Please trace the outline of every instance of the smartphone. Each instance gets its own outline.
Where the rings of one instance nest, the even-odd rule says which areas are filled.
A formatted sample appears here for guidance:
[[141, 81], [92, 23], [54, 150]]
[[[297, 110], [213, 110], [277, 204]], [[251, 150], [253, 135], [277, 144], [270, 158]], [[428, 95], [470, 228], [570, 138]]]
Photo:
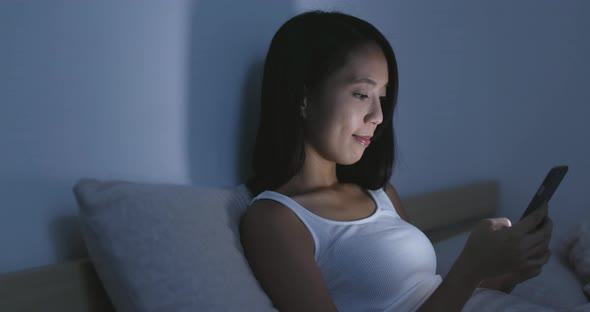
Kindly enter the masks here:
[[549, 203], [549, 201], [559, 185], [566, 174], [568, 170], [568, 166], [563, 165], [553, 167], [549, 172], [533, 197], [527, 208], [520, 219], [522, 219], [533, 212], [541, 206], [545, 201]]

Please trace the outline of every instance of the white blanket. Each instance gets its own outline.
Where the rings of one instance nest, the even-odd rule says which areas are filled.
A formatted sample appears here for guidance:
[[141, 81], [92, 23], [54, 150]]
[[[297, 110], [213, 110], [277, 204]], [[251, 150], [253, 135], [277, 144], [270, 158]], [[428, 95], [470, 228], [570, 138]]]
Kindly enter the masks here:
[[516, 296], [499, 291], [482, 288], [478, 288], [463, 308], [463, 312], [495, 312], [499, 311], [508, 312], [556, 312], [556, 309], [535, 304]]
[[[590, 312], [590, 305], [582, 289], [582, 284], [571, 269], [555, 253], [544, 267], [542, 273], [536, 277], [520, 284], [509, 294], [498, 291], [486, 289], [478, 289], [464, 308], [464, 311], [515, 311], [522, 312], [531, 311]], [[437, 273], [444, 277], [464, 246], [469, 234], [465, 232], [434, 244], [437, 257]]]
[[590, 295], [590, 222], [584, 222], [578, 226], [574, 235], [566, 248], [567, 248], [567, 257], [573, 270], [585, 285], [584, 290], [589, 297]]
[[576, 306], [570, 309], [563, 310], [556, 308], [539, 305], [532, 303], [517, 296], [490, 289], [478, 289], [464, 307], [462, 311], [465, 312], [495, 312], [499, 311], [506, 312], [557, 312], [561, 311], [568, 312], [590, 312], [590, 303], [582, 304]]

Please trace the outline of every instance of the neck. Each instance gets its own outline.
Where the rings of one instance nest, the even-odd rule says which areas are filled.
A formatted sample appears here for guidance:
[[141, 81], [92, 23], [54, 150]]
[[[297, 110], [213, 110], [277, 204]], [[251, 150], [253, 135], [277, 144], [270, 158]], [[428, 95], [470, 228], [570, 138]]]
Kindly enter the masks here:
[[315, 150], [306, 144], [305, 148], [306, 154], [306, 158], [302, 168], [291, 180], [278, 189], [285, 193], [289, 193], [290, 195], [306, 193], [314, 190], [332, 187], [339, 183], [336, 174], [336, 163], [327, 160], [321, 157]]

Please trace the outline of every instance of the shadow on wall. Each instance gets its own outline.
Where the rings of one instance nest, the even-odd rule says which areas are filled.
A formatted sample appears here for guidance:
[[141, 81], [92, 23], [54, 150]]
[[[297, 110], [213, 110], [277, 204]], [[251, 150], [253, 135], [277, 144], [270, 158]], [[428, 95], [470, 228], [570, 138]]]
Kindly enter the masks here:
[[252, 64], [247, 73], [246, 78], [243, 84], [242, 95], [241, 108], [239, 112], [240, 120], [237, 127], [238, 132], [239, 148], [234, 164], [238, 167], [237, 175], [237, 183], [243, 183], [253, 174], [252, 163], [252, 156], [259, 119], [260, 103], [260, 95], [264, 65], [264, 60]]
[[72, 215], [68, 216], [61, 216], [53, 219], [49, 226], [49, 234], [54, 244], [55, 263], [60, 263], [65, 261], [87, 257], [88, 254], [81, 234], [79, 220], [77, 215]]
[[283, 23], [296, 14], [290, 1], [259, 0], [246, 2], [237, 2], [228, 0], [195, 2], [192, 8], [190, 39], [187, 117], [188, 133], [187, 140], [191, 183], [199, 185], [216, 186], [228, 186], [243, 183], [251, 175], [251, 156], [257, 128], [261, 82], [264, 59], [273, 35]]

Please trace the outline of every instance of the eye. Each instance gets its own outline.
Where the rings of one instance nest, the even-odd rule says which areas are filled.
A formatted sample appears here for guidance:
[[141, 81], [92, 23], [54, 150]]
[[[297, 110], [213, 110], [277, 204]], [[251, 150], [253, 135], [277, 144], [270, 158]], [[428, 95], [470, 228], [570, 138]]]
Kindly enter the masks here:
[[359, 99], [363, 100], [369, 98], [368, 95], [359, 93], [353, 93], [353, 96]]

